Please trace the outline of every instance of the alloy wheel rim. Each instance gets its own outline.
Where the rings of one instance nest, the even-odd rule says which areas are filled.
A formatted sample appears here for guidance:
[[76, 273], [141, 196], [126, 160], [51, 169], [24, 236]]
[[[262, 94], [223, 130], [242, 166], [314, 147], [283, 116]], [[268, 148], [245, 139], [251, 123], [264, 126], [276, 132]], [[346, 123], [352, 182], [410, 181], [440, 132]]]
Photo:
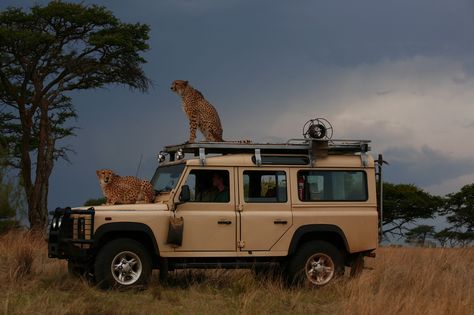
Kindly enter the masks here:
[[111, 265], [111, 271], [114, 278], [116, 282], [122, 285], [131, 285], [138, 281], [142, 273], [142, 263], [138, 255], [132, 252], [128, 251], [124, 251], [117, 254], [113, 259]]
[[335, 271], [335, 266], [333, 260], [327, 255], [323, 253], [316, 253], [308, 258], [305, 267], [305, 271], [307, 279], [314, 285], [318, 285], [318, 286], [326, 284], [333, 278]]

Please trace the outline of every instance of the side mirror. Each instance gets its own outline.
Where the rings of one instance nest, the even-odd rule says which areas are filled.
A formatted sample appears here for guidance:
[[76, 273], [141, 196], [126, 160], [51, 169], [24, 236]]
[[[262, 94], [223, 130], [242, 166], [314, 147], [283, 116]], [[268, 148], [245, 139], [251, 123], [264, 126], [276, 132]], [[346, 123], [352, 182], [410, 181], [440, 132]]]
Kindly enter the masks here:
[[188, 185], [184, 185], [181, 187], [181, 191], [179, 197], [180, 202], [186, 202], [190, 200], [190, 190]]

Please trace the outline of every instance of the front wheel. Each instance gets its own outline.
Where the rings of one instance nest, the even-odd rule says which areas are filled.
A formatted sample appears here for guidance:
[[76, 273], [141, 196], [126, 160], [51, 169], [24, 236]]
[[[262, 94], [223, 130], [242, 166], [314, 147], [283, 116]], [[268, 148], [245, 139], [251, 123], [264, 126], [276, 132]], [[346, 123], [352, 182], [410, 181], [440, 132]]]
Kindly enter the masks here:
[[103, 246], [97, 255], [94, 266], [95, 274], [97, 282], [101, 288], [105, 289], [112, 288], [123, 288], [121, 289], [140, 287], [146, 287], [149, 281], [151, 274], [151, 259], [149, 254], [145, 247], [140, 243], [132, 239], [125, 239], [117, 239], [110, 242]]
[[294, 256], [290, 260], [287, 267], [287, 278], [291, 284], [301, 285], [313, 287], [317, 287], [325, 285], [344, 273], [344, 264], [341, 252], [333, 245], [327, 242], [321, 241], [310, 241], [312, 242], [305, 243], [299, 248]]

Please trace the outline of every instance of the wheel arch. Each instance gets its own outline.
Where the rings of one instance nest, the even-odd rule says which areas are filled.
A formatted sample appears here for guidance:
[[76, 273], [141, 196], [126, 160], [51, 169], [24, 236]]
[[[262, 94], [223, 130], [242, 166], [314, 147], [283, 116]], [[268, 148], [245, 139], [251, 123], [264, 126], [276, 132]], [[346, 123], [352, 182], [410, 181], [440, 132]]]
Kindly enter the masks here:
[[115, 239], [122, 238], [128, 238], [136, 240], [142, 244], [149, 250], [151, 251], [154, 263], [159, 256], [159, 248], [152, 230], [149, 226], [143, 223], [131, 222], [115, 222], [113, 223], [107, 223], [100, 226], [94, 233], [94, 246], [97, 251], [108, 242]]
[[319, 240], [328, 242], [332, 244], [342, 251], [346, 254], [348, 254], [350, 249], [346, 238], [344, 233], [339, 227], [335, 225], [325, 224], [311, 224], [309, 225], [305, 225], [298, 228], [293, 235], [289, 248], [288, 255], [291, 255], [295, 253], [298, 247], [302, 244], [312, 240]]

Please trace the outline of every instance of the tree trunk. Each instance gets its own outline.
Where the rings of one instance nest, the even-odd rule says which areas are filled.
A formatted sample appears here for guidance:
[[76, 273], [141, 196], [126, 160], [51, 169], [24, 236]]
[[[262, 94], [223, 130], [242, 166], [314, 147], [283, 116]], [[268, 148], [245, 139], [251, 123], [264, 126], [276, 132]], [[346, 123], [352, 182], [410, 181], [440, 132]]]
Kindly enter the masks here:
[[50, 131], [51, 127], [48, 115], [49, 103], [46, 99], [37, 100], [35, 108], [39, 109], [39, 125], [38, 146], [36, 153], [36, 160], [35, 179], [33, 184], [31, 177], [32, 173], [32, 168], [30, 154], [31, 149], [30, 144], [32, 134], [34, 113], [31, 112], [22, 119], [22, 124], [30, 126], [26, 133], [23, 128], [22, 159], [21, 157], [22, 169], [22, 175], [25, 182], [25, 191], [27, 196], [28, 208], [28, 216], [31, 229], [43, 229], [47, 222], [48, 213], [47, 204], [47, 199], [49, 186], [48, 182], [50, 177], [54, 162], [53, 156], [54, 150], [54, 139], [51, 138]]
[[39, 134], [39, 143], [37, 152], [36, 175], [33, 191], [33, 203], [34, 207], [29, 210], [35, 212], [32, 216], [33, 221], [30, 221], [32, 230], [37, 228], [42, 229], [46, 225], [47, 217], [47, 198], [49, 175], [50, 177], [52, 166], [52, 161], [49, 161], [52, 156], [52, 151], [50, 154], [50, 150], [54, 150], [53, 148], [49, 149], [50, 139], [50, 130], [48, 112], [49, 103], [47, 99], [42, 99], [39, 107], [40, 111]]
[[33, 109], [27, 109], [25, 102], [19, 102], [18, 104], [22, 129], [22, 134], [20, 146], [21, 153], [20, 157], [21, 171], [21, 175], [28, 205], [28, 217], [31, 227], [37, 226], [41, 219], [37, 217], [36, 204], [37, 202], [34, 193], [34, 188], [31, 177], [32, 173], [32, 163], [30, 153], [31, 148], [30, 145], [32, 135], [33, 123], [32, 118], [34, 114]]

